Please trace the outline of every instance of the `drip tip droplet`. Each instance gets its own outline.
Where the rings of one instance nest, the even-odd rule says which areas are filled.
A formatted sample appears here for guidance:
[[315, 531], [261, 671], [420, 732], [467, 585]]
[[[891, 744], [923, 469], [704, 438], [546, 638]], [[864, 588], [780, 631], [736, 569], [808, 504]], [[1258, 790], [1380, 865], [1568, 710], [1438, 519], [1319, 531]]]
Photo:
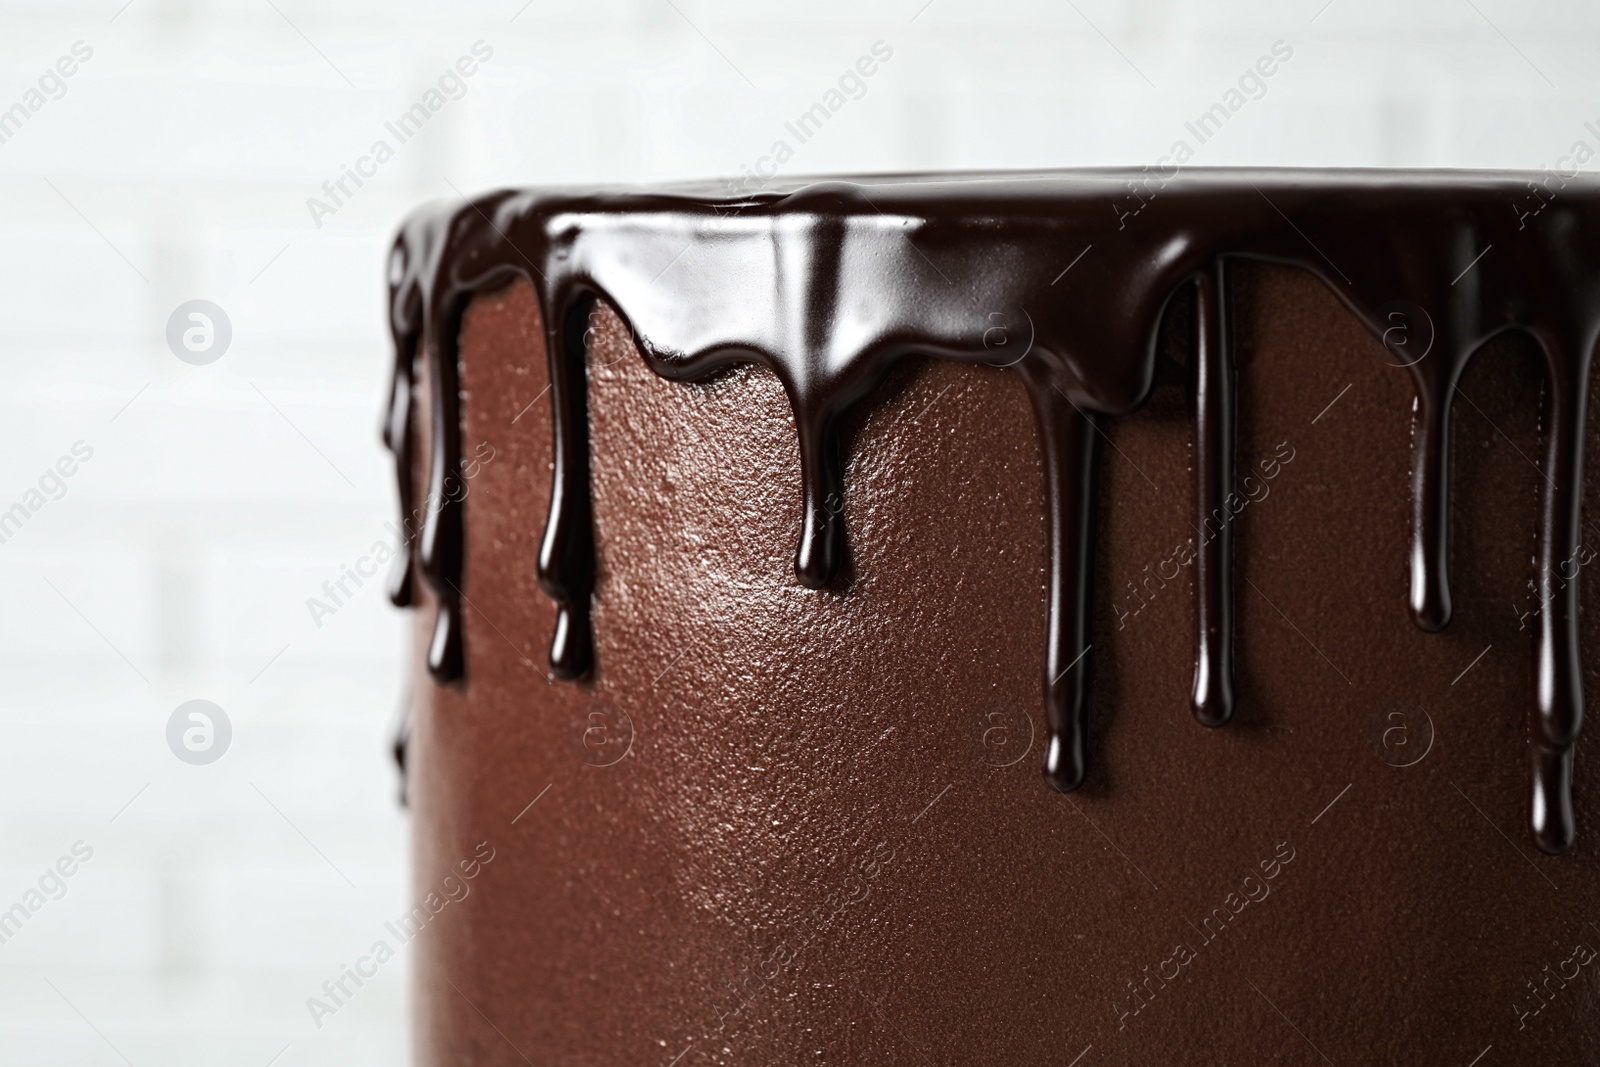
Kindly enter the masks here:
[[588, 613], [563, 603], [559, 608], [549, 658], [552, 673], [565, 681], [580, 677], [589, 671], [593, 662], [592, 630]]
[[1231, 670], [1212, 670], [1208, 660], [1203, 656], [1196, 662], [1195, 679], [1191, 704], [1195, 718], [1202, 725], [1209, 728], [1219, 727], [1230, 721], [1234, 708], [1234, 695], [1231, 682]]
[[1531, 746], [1532, 765], [1531, 832], [1538, 847], [1547, 855], [1559, 855], [1567, 851], [1574, 842], [1576, 830], [1571, 794], [1573, 763], [1573, 751], [1569, 746], [1558, 749], [1536, 743]]
[[442, 683], [455, 681], [461, 678], [464, 672], [464, 660], [461, 633], [459, 604], [453, 596], [440, 596], [435, 627], [428, 654], [428, 667], [435, 681]]
[[840, 526], [838, 518], [825, 508], [815, 508], [808, 505], [801, 537], [795, 559], [795, 571], [800, 582], [808, 588], [819, 589], [828, 585], [837, 574], [840, 552]]
[[1080, 787], [1085, 777], [1085, 763], [1083, 739], [1078, 735], [1065, 736], [1057, 732], [1052, 732], [1047, 743], [1043, 769], [1046, 782], [1058, 792], [1069, 793]]

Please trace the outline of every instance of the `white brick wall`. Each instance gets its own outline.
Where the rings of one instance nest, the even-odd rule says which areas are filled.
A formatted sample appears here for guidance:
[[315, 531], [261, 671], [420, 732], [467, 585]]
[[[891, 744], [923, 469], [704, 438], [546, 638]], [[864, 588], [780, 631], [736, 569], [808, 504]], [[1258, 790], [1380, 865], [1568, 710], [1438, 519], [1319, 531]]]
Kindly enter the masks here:
[[[512, 183], [645, 181], [738, 174], [878, 39], [895, 49], [866, 91], [799, 150], [785, 172], [1150, 163], [1277, 38], [1296, 55], [1204, 150], [1195, 163], [1535, 166], [1556, 160], [1600, 113], [1593, 58], [1600, 16], [1574, 0], [1528, 8], [1501, 0], [1426, 3], [1401, 14], [1386, 0], [1197, 3], [1029, 0], [779, 4], [651, 0], [420, 3], [267, 1], [9, 2], [0, 5], [0, 108], [8, 107], [77, 39], [95, 53], [0, 153], [0, 510], [81, 438], [95, 455], [0, 553], [0, 909], [14, 902], [78, 839], [95, 855], [0, 953], [0, 1043], [6, 1063], [180, 1065], [277, 1064], [397, 1064], [404, 1059], [404, 966], [391, 966], [319, 1032], [303, 1002], [405, 905], [404, 833], [386, 748], [400, 689], [401, 620], [373, 585], [318, 630], [303, 601], [382, 532], [393, 494], [376, 430], [387, 371], [381, 259], [401, 213], [422, 200]], [[479, 38], [495, 55], [447, 108], [319, 230], [304, 205]], [[233, 748], [213, 766], [186, 766], [168, 751], [163, 730], [174, 707], [197, 696], [218, 702], [234, 722]], [[218, 302], [233, 321], [232, 349], [209, 367], [180, 363], [163, 344], [168, 313], [195, 296]]]

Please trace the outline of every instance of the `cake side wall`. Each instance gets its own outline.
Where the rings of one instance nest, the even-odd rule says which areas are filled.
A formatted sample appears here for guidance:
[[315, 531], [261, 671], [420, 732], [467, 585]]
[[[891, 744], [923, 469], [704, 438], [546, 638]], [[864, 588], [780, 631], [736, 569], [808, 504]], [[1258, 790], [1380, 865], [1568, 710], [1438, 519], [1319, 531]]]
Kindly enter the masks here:
[[[1192, 580], [1174, 555], [1192, 518], [1184, 387], [1160, 386], [1147, 409], [1109, 424], [1102, 458], [1091, 729], [1096, 754], [1083, 792], [1063, 798], [1038, 780], [1037, 657], [1043, 622], [1042, 498], [1032, 418], [1019, 385], [1001, 372], [935, 362], [904, 368], [846, 436], [848, 576], [829, 591], [799, 588], [789, 566], [799, 500], [793, 425], [775, 378], [748, 368], [688, 387], [651, 376], [608, 311], [591, 336], [590, 394], [598, 567], [595, 676], [578, 686], [544, 681], [544, 644], [555, 614], [532, 576], [549, 488], [550, 430], [536, 301], [523, 285], [478, 300], [463, 325], [463, 452], [485, 442], [494, 457], [467, 481], [466, 686], [440, 689], [420, 680], [413, 758], [418, 897], [485, 841], [495, 854], [414, 940], [417, 1063], [611, 1063], [619, 1057], [749, 1064], [1069, 1060], [1091, 1044], [1094, 1063], [1315, 1057], [1308, 1043], [1340, 1062], [1464, 1062], [1488, 1043], [1559, 1061], [1600, 1048], [1590, 967], [1543, 1002], [1523, 982], [1568, 960], [1600, 893], [1588, 839], [1558, 862], [1535, 855], [1524, 839], [1528, 630], [1518, 632], [1538, 475], [1535, 365], [1506, 342], [1478, 357], [1457, 407], [1457, 620], [1443, 637], [1419, 634], [1405, 613], [1407, 381], [1318, 281], [1266, 268], [1241, 279], [1240, 471], [1257, 479], [1239, 518], [1239, 711], [1232, 725], [1207, 732], [1190, 718]], [[1381, 714], [1394, 707], [1419, 744], [1426, 711], [1435, 739], [1413, 766]], [[1581, 817], [1595, 796], [1580, 756], [1576, 795]]]

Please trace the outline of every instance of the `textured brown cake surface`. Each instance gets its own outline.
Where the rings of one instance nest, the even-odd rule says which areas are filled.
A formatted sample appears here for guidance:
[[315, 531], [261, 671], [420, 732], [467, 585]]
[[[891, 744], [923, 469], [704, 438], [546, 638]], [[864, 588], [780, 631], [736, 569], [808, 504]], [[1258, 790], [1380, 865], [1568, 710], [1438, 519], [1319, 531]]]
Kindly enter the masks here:
[[[418, 1064], [824, 1064], [1471, 1063], [1586, 1063], [1600, 1051], [1600, 867], [1586, 835], [1563, 857], [1542, 856], [1527, 839], [1528, 619], [1541, 390], [1538, 360], [1515, 339], [1496, 340], [1471, 363], [1455, 408], [1455, 619], [1443, 635], [1422, 634], [1407, 616], [1408, 454], [1412, 382], [1319, 280], [1285, 268], [1238, 269], [1239, 476], [1256, 475], [1256, 496], [1237, 518], [1237, 713], [1225, 728], [1197, 726], [1187, 703], [1194, 666], [1192, 568], [1172, 562], [1193, 517], [1187, 385], [1178, 373], [1132, 416], [1105, 420], [1096, 565], [1091, 765], [1082, 790], [1062, 796], [1040, 780], [1039, 651], [1044, 632], [1044, 500], [1034, 419], [1021, 381], [1000, 369], [927, 360], [897, 370], [845, 436], [846, 577], [822, 592], [799, 586], [791, 563], [801, 497], [791, 410], [774, 375], [744, 366], [702, 385], [666, 381], [649, 372], [616, 316], [602, 306], [590, 335], [589, 396], [597, 564], [594, 674], [580, 683], [550, 683], [543, 668], [555, 610], [533, 572], [550, 490], [552, 435], [538, 300], [523, 283], [475, 300], [463, 321], [460, 368], [463, 454], [491, 455], [467, 480], [464, 683], [435, 687], [421, 667], [432, 619], [418, 612], [412, 772], [416, 892], [423, 896], [487, 841], [495, 858], [413, 943]], [[1580, 827], [1593, 826], [1595, 781], [1580, 746], [1574, 796]], [[1590, 447], [1587, 490], [1595, 500], [1600, 459]]]

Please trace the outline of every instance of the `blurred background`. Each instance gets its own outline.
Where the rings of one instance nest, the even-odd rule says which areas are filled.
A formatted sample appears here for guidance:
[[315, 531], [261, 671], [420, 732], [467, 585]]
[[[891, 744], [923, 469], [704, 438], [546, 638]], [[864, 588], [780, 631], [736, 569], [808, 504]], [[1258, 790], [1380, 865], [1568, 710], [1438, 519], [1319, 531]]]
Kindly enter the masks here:
[[[406, 822], [387, 745], [403, 694], [403, 619], [372, 580], [333, 600], [325, 589], [378, 540], [394, 544], [392, 472], [377, 436], [388, 371], [382, 264], [391, 231], [413, 205], [509, 184], [622, 182], [906, 169], [1152, 164], [1184, 139], [1197, 166], [1235, 164], [1541, 168], [1600, 138], [1599, 12], [1575, 2], [1328, 0], [1067, 0], [911, 0], [773, 5], [692, 0], [461, 0], [448, 4], [290, 0], [6, 0], [0, 13], [0, 451], [0, 1060], [35, 1065], [391, 1065], [406, 1062], [406, 950], [327, 1018], [306, 1007], [408, 907]], [[786, 128], [870, 53], [878, 68], [804, 144]], [[1271, 53], [1278, 68], [1204, 144], [1186, 128]], [[389, 129], [464, 56], [475, 56], [475, 73], [448, 81], [419, 132]]]

